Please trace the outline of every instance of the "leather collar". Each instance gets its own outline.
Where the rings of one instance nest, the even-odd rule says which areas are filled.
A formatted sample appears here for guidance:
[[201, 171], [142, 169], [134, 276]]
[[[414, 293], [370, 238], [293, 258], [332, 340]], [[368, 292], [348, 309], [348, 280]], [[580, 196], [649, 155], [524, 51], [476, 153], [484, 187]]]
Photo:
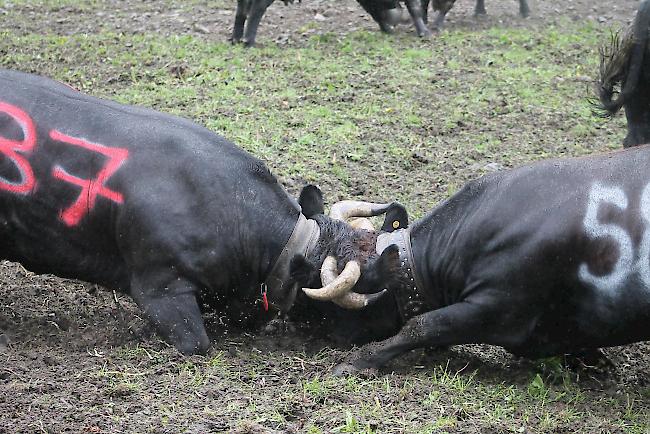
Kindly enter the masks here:
[[296, 284], [289, 288], [284, 288], [284, 283], [289, 280], [290, 269], [290, 261], [297, 253], [305, 256], [312, 250], [319, 240], [320, 234], [320, 229], [318, 225], [314, 220], [308, 219], [301, 213], [288, 240], [270, 272], [262, 284], [262, 291], [268, 291], [268, 295], [271, 303], [282, 312], [286, 312], [290, 309], [294, 302], [298, 288]]
[[384, 249], [393, 244], [397, 245], [399, 249], [400, 268], [396, 282], [391, 285], [391, 289], [395, 297], [400, 315], [404, 322], [415, 316], [430, 310], [429, 304], [419, 291], [418, 288], [422, 288], [421, 281], [418, 274], [415, 269], [413, 254], [411, 246], [410, 229], [408, 228], [380, 234], [377, 239], [376, 246], [377, 253], [380, 254]]

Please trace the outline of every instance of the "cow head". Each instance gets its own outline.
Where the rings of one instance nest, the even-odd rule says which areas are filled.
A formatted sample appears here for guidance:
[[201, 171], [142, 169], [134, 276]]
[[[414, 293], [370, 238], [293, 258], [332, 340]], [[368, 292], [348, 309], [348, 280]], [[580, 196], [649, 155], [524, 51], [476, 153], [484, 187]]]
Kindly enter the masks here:
[[383, 213], [387, 214], [381, 230], [389, 232], [408, 226], [408, 217], [404, 208], [396, 203], [381, 205], [364, 202], [344, 201], [333, 205], [329, 215], [325, 215], [322, 195], [317, 187], [307, 186], [301, 193], [299, 201], [305, 216], [315, 220], [320, 227], [321, 235], [317, 246], [306, 256], [295, 255], [291, 263], [291, 277], [303, 287], [303, 293], [313, 301], [306, 303], [303, 296], [302, 304], [311, 304], [324, 320], [334, 326], [334, 334], [345, 335], [348, 342], [359, 343], [380, 338], [395, 332], [401, 326], [394, 299], [385, 291], [396, 277], [400, 266], [399, 254], [396, 246], [388, 246], [379, 254], [376, 249], [378, 233], [366, 217]]
[[602, 49], [600, 54], [601, 60], [598, 87], [598, 94], [600, 102], [598, 106], [602, 115], [610, 117], [624, 107], [628, 124], [628, 132], [623, 144], [628, 147], [646, 143], [650, 143], [650, 54], [648, 50], [648, 36], [650, 21], [650, 1], [646, 0], [641, 3], [634, 23], [628, 32], [622, 36], [617, 34], [613, 36], [610, 46]]

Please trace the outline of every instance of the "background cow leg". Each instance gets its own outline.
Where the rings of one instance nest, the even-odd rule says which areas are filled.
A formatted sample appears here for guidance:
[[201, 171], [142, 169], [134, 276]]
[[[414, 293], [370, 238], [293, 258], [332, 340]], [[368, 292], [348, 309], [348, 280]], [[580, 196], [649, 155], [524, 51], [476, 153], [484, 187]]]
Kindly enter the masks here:
[[528, 17], [530, 13], [530, 9], [527, 3], [527, 0], [519, 0], [520, 8], [520, 15], [523, 17]]
[[453, 1], [448, 1], [443, 3], [433, 24], [433, 26], [434, 30], [438, 30], [442, 29], [445, 19], [446, 15], [452, 7], [454, 3]]
[[249, 13], [252, 0], [238, 0], [237, 4], [237, 8], [235, 17], [235, 21], [231, 38], [231, 43], [238, 43], [241, 39], [243, 35], [245, 22], [248, 14]]
[[477, 0], [476, 2], [474, 14], [476, 16], [482, 15], [486, 15], [486, 10], [484, 2], [484, 0]]
[[162, 285], [158, 282], [152, 286], [149, 279], [132, 278], [131, 295], [136, 302], [155, 326], [160, 335], [182, 353], [186, 355], [206, 352], [210, 342], [206, 332], [196, 296], [198, 292], [196, 286], [181, 278], [175, 278]]
[[244, 40], [244, 44], [249, 47], [254, 45], [259, 24], [267, 8], [272, 4], [274, 0], [252, 0], [252, 4], [246, 26]]
[[427, 24], [428, 22], [428, 12], [430, 1], [431, 0], [423, 0], [421, 1], [422, 9], [422, 15], [424, 23]]
[[377, 368], [383, 365], [393, 358], [415, 348], [429, 346], [443, 346], [468, 343], [485, 342], [493, 342], [498, 335], [494, 329], [504, 325], [497, 325], [498, 321], [494, 320], [501, 315], [495, 315], [493, 309], [489, 309], [482, 305], [466, 302], [462, 302], [416, 316], [407, 322], [397, 335], [378, 343], [372, 343], [365, 345], [351, 356], [344, 362], [335, 367], [333, 373], [339, 375], [370, 368]]
[[421, 0], [406, 0], [406, 5], [410, 15], [416, 28], [417, 34], [421, 37], [427, 37], [431, 35], [431, 33], [426, 26], [423, 17], [423, 12]]

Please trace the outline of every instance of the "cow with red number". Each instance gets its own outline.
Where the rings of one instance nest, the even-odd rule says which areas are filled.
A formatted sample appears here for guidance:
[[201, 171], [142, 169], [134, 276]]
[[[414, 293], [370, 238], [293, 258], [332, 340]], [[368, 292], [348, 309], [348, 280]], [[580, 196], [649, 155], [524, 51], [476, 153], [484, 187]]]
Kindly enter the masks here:
[[[129, 293], [157, 328], [160, 334], [185, 354], [205, 352], [209, 344], [200, 311], [200, 301], [209, 299], [222, 305], [235, 304], [244, 316], [259, 314], [258, 300], [286, 311], [292, 306], [298, 287], [315, 287], [307, 293], [320, 300], [331, 300], [343, 308], [361, 308], [379, 297], [368, 293], [384, 279], [385, 262], [394, 252], [378, 255], [373, 248], [376, 234], [350, 226], [339, 217], [364, 204], [352, 203], [335, 204], [332, 217], [313, 216], [322, 205], [321, 192], [313, 186], [305, 187], [299, 204], [287, 194], [263, 163], [226, 140], [189, 120], [91, 97], [43, 77], [0, 69], [0, 257], [21, 262], [32, 271], [86, 280]], [[333, 263], [341, 277], [322, 286], [318, 271], [324, 262]], [[396, 205], [364, 208], [360, 214], [374, 215], [394, 209]]]

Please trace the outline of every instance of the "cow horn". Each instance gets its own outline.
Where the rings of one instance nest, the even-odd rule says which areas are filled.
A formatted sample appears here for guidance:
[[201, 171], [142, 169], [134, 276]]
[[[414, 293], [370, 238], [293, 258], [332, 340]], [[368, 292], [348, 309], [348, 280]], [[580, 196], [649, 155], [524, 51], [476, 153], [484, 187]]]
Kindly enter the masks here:
[[[342, 308], [355, 310], [363, 308], [373, 303], [385, 294], [386, 290], [380, 291], [382, 292], [371, 294], [361, 294], [353, 292], [348, 292], [341, 296], [332, 300], [336, 304]], [[332, 256], [328, 256], [321, 267], [321, 280], [324, 285], [328, 285], [337, 278], [337, 260]]]
[[364, 217], [355, 217], [350, 219], [349, 224], [355, 229], [363, 229], [369, 231], [375, 231], [375, 227], [373, 225], [370, 221], [370, 220]]
[[340, 201], [332, 205], [329, 215], [332, 219], [339, 220], [347, 222], [351, 217], [366, 217], [375, 216], [386, 212], [392, 204], [379, 204], [361, 201], [343, 200], [345, 201]]
[[[348, 261], [340, 275], [336, 277], [330, 282], [322, 287], [317, 289], [307, 288], [303, 288], [303, 291], [311, 298], [323, 301], [328, 301], [341, 296], [350, 291], [360, 277], [360, 267], [358, 261]], [[336, 266], [336, 259], [332, 257], [327, 257], [323, 264], [327, 267], [331, 267], [333, 261]], [[323, 271], [321, 267], [321, 274]]]
[[338, 275], [337, 272], [337, 259], [333, 256], [327, 256], [323, 263], [321, 267], [321, 274], [320, 272], [321, 281], [324, 286], [328, 285], [335, 280]]
[[346, 309], [360, 309], [365, 307], [373, 303], [385, 294], [387, 290], [385, 289], [377, 293], [369, 294], [362, 294], [354, 292], [349, 292], [338, 298], [331, 300], [337, 305]]

